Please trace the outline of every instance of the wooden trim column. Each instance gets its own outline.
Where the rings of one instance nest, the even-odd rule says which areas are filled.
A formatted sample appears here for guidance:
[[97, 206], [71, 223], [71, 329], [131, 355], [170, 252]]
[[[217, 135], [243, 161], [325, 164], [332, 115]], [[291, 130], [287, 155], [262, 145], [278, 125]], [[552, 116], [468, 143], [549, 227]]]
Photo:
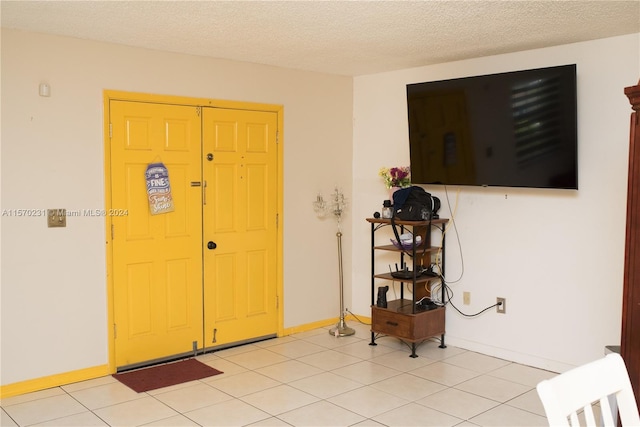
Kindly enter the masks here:
[[624, 93], [629, 99], [633, 110], [630, 122], [630, 140], [629, 163], [627, 208], [625, 259], [622, 319], [621, 354], [626, 364], [637, 401], [640, 407], [640, 80], [638, 85], [625, 88]]

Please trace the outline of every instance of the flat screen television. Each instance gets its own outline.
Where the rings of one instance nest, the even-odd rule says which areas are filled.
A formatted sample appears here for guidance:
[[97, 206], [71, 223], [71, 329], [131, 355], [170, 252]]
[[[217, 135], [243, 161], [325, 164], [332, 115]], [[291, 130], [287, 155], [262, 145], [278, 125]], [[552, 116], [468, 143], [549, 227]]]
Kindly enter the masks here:
[[412, 84], [407, 84], [407, 96], [411, 176], [413, 184], [431, 184], [569, 189], [578, 189], [576, 64]]

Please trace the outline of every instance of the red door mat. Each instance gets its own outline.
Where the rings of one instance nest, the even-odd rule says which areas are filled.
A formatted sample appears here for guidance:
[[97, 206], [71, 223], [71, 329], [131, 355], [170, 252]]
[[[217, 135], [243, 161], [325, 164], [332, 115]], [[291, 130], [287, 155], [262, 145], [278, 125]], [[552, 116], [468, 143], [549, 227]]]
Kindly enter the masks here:
[[224, 373], [213, 368], [194, 359], [185, 360], [116, 374], [112, 376], [138, 393], [196, 380]]

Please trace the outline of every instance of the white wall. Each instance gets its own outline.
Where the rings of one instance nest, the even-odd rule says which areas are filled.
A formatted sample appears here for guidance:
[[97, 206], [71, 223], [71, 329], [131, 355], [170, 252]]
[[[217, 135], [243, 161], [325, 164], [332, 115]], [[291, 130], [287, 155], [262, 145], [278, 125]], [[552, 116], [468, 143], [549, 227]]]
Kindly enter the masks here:
[[[327, 195], [338, 184], [351, 199], [352, 78], [296, 71], [258, 65], [139, 49], [115, 45], [3, 29], [1, 38], [2, 106], [1, 209], [52, 208], [85, 209], [104, 207], [103, 89], [275, 104], [284, 105], [284, 280], [285, 328], [335, 317], [339, 315], [335, 222], [318, 220], [310, 204], [320, 189]], [[1, 385], [103, 365], [108, 362], [105, 228], [103, 220], [92, 218], [68, 218], [66, 229], [48, 229], [44, 217], [2, 217], [1, 324]], [[343, 244], [346, 255], [351, 253], [351, 222], [347, 222]], [[51, 98], [37, 96], [40, 81], [51, 85]], [[344, 281], [350, 296], [350, 275]], [[345, 270], [350, 271], [350, 259], [345, 257]]]
[[[507, 313], [499, 316], [493, 309], [475, 318], [465, 318], [449, 306], [446, 317], [447, 340], [450, 344], [558, 372], [601, 356], [605, 345], [619, 344], [620, 338], [625, 226], [630, 104], [623, 92], [624, 87], [636, 85], [640, 76], [640, 34], [626, 36], [359, 77], [354, 79], [354, 166], [353, 273], [353, 309], [361, 314], [368, 311], [370, 288], [370, 228], [364, 219], [380, 208], [387, 194], [377, 173], [379, 168], [409, 164], [405, 84], [411, 83], [573, 63], [577, 64], [579, 151], [579, 191], [569, 191], [502, 188], [449, 187], [446, 194], [441, 186], [425, 187], [443, 201], [442, 217], [451, 217], [451, 209], [457, 202], [456, 227], [450, 229], [447, 242], [446, 275], [454, 294], [452, 301], [464, 313], [475, 313], [496, 302], [496, 297], [507, 298]], [[471, 305], [462, 305], [463, 291], [471, 292]]]

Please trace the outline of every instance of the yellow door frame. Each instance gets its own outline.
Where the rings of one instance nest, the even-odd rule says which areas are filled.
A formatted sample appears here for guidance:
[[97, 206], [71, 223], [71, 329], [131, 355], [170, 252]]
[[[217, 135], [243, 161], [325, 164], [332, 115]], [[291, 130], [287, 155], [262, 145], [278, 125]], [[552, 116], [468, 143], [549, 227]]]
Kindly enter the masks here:
[[[111, 168], [110, 131], [110, 104], [112, 100], [204, 107], [257, 111], [273, 112], [277, 114], [278, 137], [277, 146], [278, 195], [277, 208], [279, 226], [277, 232], [277, 260], [276, 264], [277, 278], [276, 286], [279, 299], [277, 310], [278, 322], [277, 336], [284, 336], [283, 262], [283, 187], [283, 105], [256, 103], [175, 96], [108, 90], [104, 90], [103, 95], [104, 109], [104, 165], [105, 187], [105, 210], [111, 209], [111, 193], [110, 172]], [[105, 219], [107, 290], [107, 320], [109, 363], [109, 373], [116, 373], [115, 354], [114, 305], [112, 246], [112, 223], [108, 215]]]

